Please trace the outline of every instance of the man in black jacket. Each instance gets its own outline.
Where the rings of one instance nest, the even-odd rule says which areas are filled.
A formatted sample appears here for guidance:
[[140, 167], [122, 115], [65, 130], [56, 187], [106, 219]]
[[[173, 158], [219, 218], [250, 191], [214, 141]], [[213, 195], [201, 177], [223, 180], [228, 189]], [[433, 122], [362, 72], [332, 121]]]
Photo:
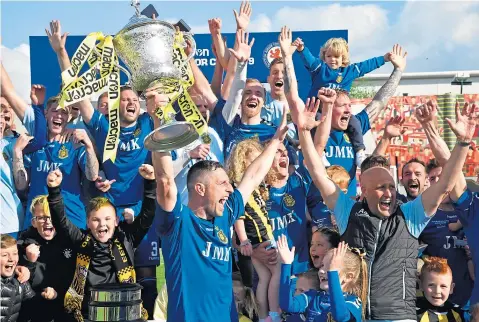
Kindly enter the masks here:
[[[415, 275], [417, 264], [418, 237], [436, 211], [446, 193], [452, 189], [461, 174], [475, 126], [477, 122], [471, 110], [465, 109], [455, 122], [448, 122], [458, 140], [449, 160], [443, 169], [443, 174], [437, 184], [429, 188], [414, 200], [403, 204], [396, 200], [396, 185], [390, 172], [388, 162], [375, 162], [376, 155], [369, 157], [363, 162], [372, 165], [362, 173], [360, 180], [364, 202], [355, 202], [345, 195], [328, 177], [323, 163], [318, 153], [323, 150], [330, 132], [333, 107], [336, 97], [335, 91], [327, 89], [321, 89], [318, 94], [323, 104], [324, 122], [311, 120], [312, 113], [317, 107], [310, 104], [306, 107], [297, 95], [287, 95], [292, 115], [298, 126], [301, 145], [307, 167], [315, 184], [319, 189], [326, 205], [334, 213], [341, 237], [352, 247], [365, 248], [369, 267], [368, 290], [368, 300], [366, 314], [366, 320], [416, 321], [415, 292]], [[321, 122], [317, 130], [314, 145], [309, 130]]]
[[[75, 266], [76, 253], [70, 239], [57, 235], [50, 216], [50, 212], [46, 195], [42, 195], [33, 199], [30, 210], [32, 214], [32, 227], [20, 233], [18, 241], [20, 256], [19, 263], [26, 266], [32, 273], [30, 280], [36, 295], [33, 299], [22, 306], [19, 321], [41, 322], [60, 321], [67, 321], [63, 306], [63, 299], [72, 279]], [[39, 306], [43, 309], [38, 310]]]
[[65, 295], [64, 305], [67, 312], [71, 313], [78, 322], [88, 315], [89, 291], [91, 286], [108, 283], [136, 283], [136, 277], [134, 269], [134, 250], [140, 243], [153, 222], [156, 205], [156, 184], [153, 166], [144, 164], [139, 168], [139, 172], [144, 179], [144, 197], [141, 212], [131, 224], [119, 220], [114, 207], [108, 199], [102, 197], [94, 198], [90, 201], [87, 207], [87, 224], [88, 230], [81, 230], [70, 222], [66, 216], [62, 197], [60, 193], [60, 185], [62, 181], [62, 173], [58, 170], [50, 172], [47, 178], [47, 183], [49, 192], [48, 199], [53, 225], [56, 229], [59, 236], [69, 238], [77, 250], [75, 271], [71, 285]]

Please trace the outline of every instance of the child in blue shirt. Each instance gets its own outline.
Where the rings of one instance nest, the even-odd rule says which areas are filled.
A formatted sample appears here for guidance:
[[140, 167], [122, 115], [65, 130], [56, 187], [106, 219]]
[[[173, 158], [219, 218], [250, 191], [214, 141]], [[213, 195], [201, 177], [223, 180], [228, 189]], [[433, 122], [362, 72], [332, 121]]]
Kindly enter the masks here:
[[[316, 97], [319, 89], [323, 87], [337, 89], [349, 92], [352, 84], [354, 80], [382, 66], [385, 62], [390, 61], [390, 53], [363, 61], [364, 62], [350, 64], [349, 57], [349, 48], [347, 42], [342, 38], [331, 38], [321, 48], [319, 58], [313, 56], [300, 38], [297, 38], [293, 44], [297, 46], [297, 50], [305, 66], [311, 74], [312, 82], [312, 86], [307, 97]], [[348, 127], [346, 131], [356, 154], [356, 162], [359, 167], [365, 157], [365, 148], [360, 123], [356, 117], [352, 116], [349, 121]]]
[[367, 291], [367, 265], [364, 259], [364, 255], [357, 249], [349, 249], [346, 243], [342, 242], [334, 249], [328, 252], [324, 258], [322, 267], [318, 274], [322, 291], [310, 290], [294, 297], [291, 290], [291, 264], [294, 258], [294, 247], [290, 251], [285, 235], [278, 238], [278, 251], [282, 262], [280, 292], [280, 305], [283, 310], [293, 313], [305, 312], [307, 322], [324, 322], [333, 320], [337, 322], [356, 321], [362, 321], [363, 315], [362, 299], [365, 302]]

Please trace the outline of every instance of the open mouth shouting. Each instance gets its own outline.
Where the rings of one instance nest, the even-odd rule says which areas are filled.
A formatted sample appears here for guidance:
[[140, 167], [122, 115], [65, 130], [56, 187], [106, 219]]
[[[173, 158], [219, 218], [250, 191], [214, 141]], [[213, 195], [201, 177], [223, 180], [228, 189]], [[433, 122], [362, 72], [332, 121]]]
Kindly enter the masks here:
[[279, 167], [283, 169], [287, 169], [288, 167], [288, 158], [286, 157], [281, 157], [279, 160], [279, 164], [278, 162]]
[[324, 257], [315, 254], [311, 254], [311, 256], [314, 267], [318, 268], [322, 261], [322, 258]]
[[106, 239], [108, 232], [108, 228], [104, 227], [105, 228], [100, 228], [97, 230], [97, 234], [98, 238], [100, 241], [104, 241]]
[[126, 114], [131, 117], [134, 117], [136, 112], [136, 107], [133, 105], [128, 105], [126, 109]]
[[44, 235], [48, 237], [52, 237], [54, 233], [54, 227], [52, 225], [48, 225], [43, 227], [43, 231]]
[[275, 81], [274, 85], [276, 89], [282, 89], [284, 84], [284, 82], [281, 78], [280, 80]]
[[258, 104], [257, 100], [251, 100], [247, 101], [247, 102], [246, 106], [251, 109], [257, 109], [255, 108], [259, 105]]
[[420, 185], [418, 181], [416, 180], [409, 180], [408, 183], [407, 187], [411, 195], [418, 195], [420, 190]]
[[388, 211], [391, 209], [391, 205], [392, 203], [391, 199], [381, 199], [379, 202], [379, 207], [381, 211]]
[[63, 122], [61, 118], [56, 118], [52, 120], [52, 129], [57, 129], [61, 130], [63, 125]]
[[224, 197], [219, 200], [219, 204], [220, 204], [223, 209], [225, 205], [227, 200], [228, 200], [229, 196], [226, 196]]
[[339, 121], [342, 126], [347, 126], [349, 122], [351, 115], [349, 114], [343, 114], [345, 115], [341, 116]]

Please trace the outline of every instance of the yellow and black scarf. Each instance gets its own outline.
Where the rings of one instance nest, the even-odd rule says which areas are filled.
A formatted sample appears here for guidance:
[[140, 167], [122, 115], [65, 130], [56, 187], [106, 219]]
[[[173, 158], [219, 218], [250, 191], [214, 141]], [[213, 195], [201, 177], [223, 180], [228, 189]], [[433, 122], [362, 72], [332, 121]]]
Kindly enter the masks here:
[[[72, 313], [78, 322], [83, 322], [83, 317], [81, 311], [87, 276], [95, 242], [89, 232], [85, 237], [77, 253], [75, 273], [71, 284], [64, 298], [64, 305], [67, 312]], [[136, 283], [136, 274], [131, 260], [124, 246], [116, 234], [110, 244], [110, 253], [113, 259], [116, 272], [119, 283]], [[142, 318], [146, 321], [148, 317], [146, 310], [142, 306]]]

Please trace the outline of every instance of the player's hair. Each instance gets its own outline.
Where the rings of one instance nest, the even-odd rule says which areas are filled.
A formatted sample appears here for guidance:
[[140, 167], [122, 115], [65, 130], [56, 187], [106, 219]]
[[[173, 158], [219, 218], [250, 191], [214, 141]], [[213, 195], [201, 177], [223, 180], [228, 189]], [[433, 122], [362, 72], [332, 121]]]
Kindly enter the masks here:
[[[266, 95], [266, 90], [263, 86], [261, 82], [257, 79], [253, 78], [247, 78], [245, 82], [245, 86], [249, 85], [247, 84], [257, 83], [262, 86], [263, 91], [265, 97]], [[242, 92], [244, 93], [244, 91]], [[244, 96], [244, 94], [242, 95]]]
[[342, 189], [348, 189], [350, 180], [350, 176], [346, 169], [344, 167], [337, 165], [333, 165], [329, 167], [328, 167], [326, 171], [330, 179], [338, 186]]
[[245, 293], [245, 297], [243, 303], [241, 303], [239, 308], [238, 309], [239, 313], [244, 310], [247, 316], [251, 319], [253, 319], [255, 315], [257, 315], [259, 311], [259, 305], [255, 296], [254, 290], [252, 288], [244, 286], [240, 273], [236, 272], [232, 274], [233, 282], [239, 282], [244, 289]]
[[209, 160], [204, 160], [198, 162], [192, 166], [188, 172], [187, 177], [187, 186], [188, 192], [193, 192], [195, 184], [199, 181], [203, 183], [207, 182], [209, 176], [209, 172], [212, 172], [218, 169], [224, 169], [220, 162]]
[[297, 274], [297, 278], [304, 278], [308, 280], [311, 284], [312, 289], [317, 290], [321, 289], [320, 288], [320, 282], [318, 278], [318, 269], [314, 268], [312, 268], [307, 271], [299, 274]]
[[96, 197], [91, 199], [88, 203], [86, 210], [87, 214], [87, 217], [89, 217], [92, 211], [97, 211], [101, 208], [109, 206], [113, 208], [116, 214], [116, 210], [114, 206], [108, 198], [104, 197]]
[[452, 271], [447, 262], [447, 259], [438, 257], [430, 256], [424, 256], [423, 259], [424, 263], [422, 267], [420, 276], [421, 280], [424, 278], [425, 274], [433, 272], [443, 275], [448, 275], [452, 276]]
[[[244, 140], [239, 142], [233, 149], [230, 154], [226, 164], [226, 169], [228, 176], [232, 182], [236, 185], [240, 183], [248, 166], [250, 165], [246, 164], [246, 159], [251, 153], [256, 152], [262, 153], [264, 149], [263, 145], [258, 141], [260, 140], [256, 137]], [[261, 196], [265, 201], [269, 199], [269, 192], [265, 185], [259, 185], [259, 191]], [[271, 174], [268, 173], [267, 177]]]
[[369, 169], [373, 167], [382, 167], [388, 170], [390, 169], [390, 163], [388, 159], [383, 156], [379, 155], [370, 155], [365, 159], [361, 165], [361, 173], [362, 173]]
[[426, 164], [422, 161], [415, 157], [409, 160], [403, 165], [402, 170], [402, 175], [404, 174], [404, 170], [409, 164], [416, 163], [421, 164], [424, 168], [426, 171]]
[[273, 59], [273, 60], [270, 65], [269, 68], [271, 70], [273, 66], [274, 66], [278, 64], [284, 64], [284, 61], [282, 57], [280, 57]]
[[98, 110], [100, 106], [100, 102], [103, 97], [107, 97], [108, 96], [108, 92], [105, 92], [103, 93], [98, 97], [97, 102], [97, 108]]
[[348, 248], [344, 257], [343, 266], [340, 271], [341, 274], [345, 275], [349, 273], [353, 274], [353, 280], [349, 283], [345, 284], [342, 288], [344, 292], [352, 294], [358, 296], [362, 302], [362, 315], [364, 320], [365, 314], [365, 309], [367, 302], [368, 280], [368, 271], [367, 264], [364, 258], [366, 254], [363, 250], [356, 248]]
[[437, 168], [440, 168], [441, 166], [435, 158], [431, 159], [430, 159], [426, 166], [426, 173], [428, 174], [433, 170]]
[[349, 49], [348, 43], [347, 43], [345, 39], [341, 38], [331, 38], [326, 41], [326, 43], [321, 47], [320, 52], [320, 59], [325, 62], [326, 51], [331, 50], [333, 55], [342, 56], [342, 66], [345, 67], [349, 65], [350, 64]]
[[337, 248], [339, 244], [340, 240], [340, 236], [339, 232], [335, 229], [328, 227], [319, 227], [319, 228], [315, 230], [312, 234], [313, 235], [317, 233], [321, 234], [327, 239], [331, 246], [331, 248]]
[[18, 245], [16, 239], [11, 236], [7, 234], [1, 234], [0, 248], [3, 249]]
[[35, 209], [38, 205], [41, 208], [46, 216], [50, 216], [50, 210], [47, 198], [49, 196], [45, 195], [39, 195], [32, 200], [30, 208], [30, 212], [33, 214], [35, 213]]

